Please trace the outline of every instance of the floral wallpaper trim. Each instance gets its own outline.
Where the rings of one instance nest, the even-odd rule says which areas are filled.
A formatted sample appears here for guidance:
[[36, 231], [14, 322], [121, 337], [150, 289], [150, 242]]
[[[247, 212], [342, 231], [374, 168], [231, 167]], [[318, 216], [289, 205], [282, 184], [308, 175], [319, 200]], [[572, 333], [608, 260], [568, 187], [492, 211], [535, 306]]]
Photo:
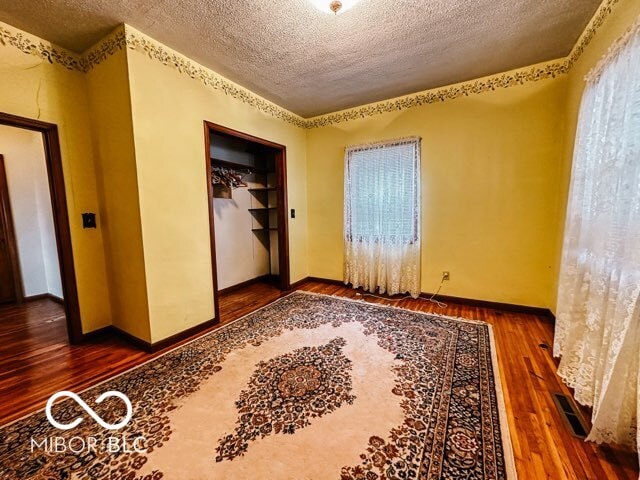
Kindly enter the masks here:
[[107, 58], [126, 47], [126, 40], [125, 25], [120, 25], [109, 34], [87, 50], [82, 54], [80, 62], [82, 71], [85, 73], [106, 60]]
[[471, 81], [396, 98], [311, 118], [305, 119], [251, 92], [128, 26], [122, 25], [81, 55], [71, 52], [0, 22], [0, 44], [13, 46], [26, 54], [32, 55], [52, 63], [56, 63], [68, 69], [85, 73], [124, 47], [146, 54], [150, 58], [198, 80], [204, 84], [272, 116], [301, 128], [317, 128], [389, 112], [396, 111], [518, 85], [533, 81], [539, 81], [568, 73], [584, 52], [619, 0], [604, 0], [567, 58], [545, 64], [494, 75]]
[[82, 71], [80, 56], [64, 49], [56, 46], [37, 37], [12, 27], [4, 23], [0, 23], [0, 43], [4, 46], [11, 46], [25, 53], [47, 61], [52, 64], [56, 63], [70, 70]]
[[564, 62], [559, 61], [529, 68], [486, 77], [476, 80], [439, 88], [388, 100], [307, 119], [307, 128], [316, 128], [381, 114], [449, 100], [471, 95], [510, 87], [534, 81], [557, 77], [568, 72]]
[[306, 119], [306, 128], [318, 128], [357, 119], [394, 111], [398, 111], [423, 105], [457, 98], [470, 95], [523, 84], [532, 81], [537, 81], [568, 73], [573, 66], [578, 60], [612, 12], [615, 5], [619, 3], [619, 0], [604, 0], [601, 4], [568, 56], [548, 63], [504, 73], [493, 75], [480, 79], [425, 91], [400, 97]]
[[580, 37], [565, 61], [568, 69], [571, 69], [583, 54], [586, 48], [591, 42], [602, 25], [612, 12], [614, 6], [619, 3], [619, 0], [604, 0]]
[[148, 57], [202, 82], [205, 85], [218, 90], [259, 110], [270, 115], [302, 128], [306, 127], [305, 119], [267, 100], [236, 84], [205, 67], [135, 30], [126, 25], [126, 43], [129, 49], [146, 54]]

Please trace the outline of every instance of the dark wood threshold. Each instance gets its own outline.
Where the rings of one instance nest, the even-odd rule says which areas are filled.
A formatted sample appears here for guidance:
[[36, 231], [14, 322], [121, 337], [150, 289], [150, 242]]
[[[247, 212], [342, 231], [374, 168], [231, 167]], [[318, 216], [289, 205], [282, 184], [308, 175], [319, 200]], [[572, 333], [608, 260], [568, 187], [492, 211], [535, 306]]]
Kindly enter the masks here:
[[53, 301], [59, 304], [64, 305], [64, 299], [52, 294], [48, 293], [42, 293], [44, 294], [40, 294], [28, 296], [24, 297], [23, 300], [25, 302], [35, 301], [44, 299], [48, 299]]
[[[443, 295], [438, 294], [436, 298], [440, 301], [447, 303], [452, 303], [469, 306], [485, 308], [502, 311], [535, 315], [549, 318], [555, 321], [555, 316], [548, 308], [528, 306], [475, 299]], [[307, 281], [311, 281], [339, 286], [345, 286], [344, 281], [315, 277], [308, 277], [299, 281], [292, 285], [292, 289], [298, 288]], [[402, 297], [402, 294], [392, 296], [375, 293], [383, 298], [392, 299]], [[434, 295], [431, 293], [421, 292], [419, 297], [429, 299]], [[371, 293], [359, 288], [356, 290], [363, 294]]]
[[278, 277], [274, 275], [268, 274], [253, 278], [235, 285], [227, 287], [223, 289], [218, 290], [218, 294], [221, 295], [228, 294], [246, 287], [261, 282], [276, 283]]

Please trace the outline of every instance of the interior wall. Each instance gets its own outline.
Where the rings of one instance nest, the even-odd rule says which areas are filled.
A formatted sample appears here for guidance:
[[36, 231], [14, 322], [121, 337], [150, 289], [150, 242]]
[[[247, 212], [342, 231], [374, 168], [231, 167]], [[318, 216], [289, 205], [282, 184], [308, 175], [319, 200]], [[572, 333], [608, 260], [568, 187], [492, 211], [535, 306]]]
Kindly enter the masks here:
[[[248, 210], [258, 206], [255, 200], [255, 196], [249, 192], [247, 188], [238, 188], [233, 190], [231, 199], [213, 198], [216, 247], [218, 289], [223, 289], [270, 273], [270, 251], [264, 234], [255, 234], [252, 230], [254, 226], [254, 215]], [[243, 179], [250, 187], [257, 186], [255, 175], [249, 175]]]
[[443, 270], [451, 272], [451, 280], [445, 283], [441, 293], [445, 295], [548, 308], [552, 303], [553, 274], [558, 226], [558, 180], [563, 156], [564, 102], [566, 78], [558, 77], [447, 101], [368, 117], [308, 131], [309, 267], [311, 276], [342, 280], [343, 276], [343, 214], [344, 150], [346, 146], [415, 135], [422, 137], [421, 166], [422, 205], [422, 292], [437, 291]]
[[[572, 143], [583, 84], [582, 77], [640, 12], [636, 0], [620, 0], [569, 75], [415, 108], [373, 116], [308, 131], [272, 117], [161, 62], [150, 53], [125, 49], [107, 56], [86, 75], [22, 51], [9, 42], [0, 46], [0, 111], [57, 124], [59, 129], [83, 332], [121, 321], [120, 327], [148, 341], [158, 341], [213, 317], [203, 119], [287, 145], [288, 207], [297, 209], [296, 219], [289, 219], [291, 282], [310, 276], [342, 279], [343, 152], [345, 145], [409, 135], [422, 135], [423, 237], [423, 291], [435, 291], [443, 269], [453, 274], [443, 290], [444, 294], [553, 308], [565, 205], [569, 183]], [[98, 229], [81, 229], [81, 212], [98, 212]], [[47, 49], [48, 42], [3, 24], [4, 29]], [[149, 38], [147, 45], [160, 45]]]
[[564, 232], [564, 224], [569, 193], [572, 163], [576, 131], [581, 100], [585, 85], [584, 78], [592, 68], [594, 68], [610, 47], [640, 16], [640, 3], [636, 0], [620, 0], [613, 7], [611, 13], [573, 67], [568, 76], [568, 85], [566, 99], [566, 141], [562, 167], [558, 180], [561, 190], [559, 207], [561, 224], [558, 233], [556, 244], [557, 255], [554, 264], [554, 281], [552, 305], [554, 312], [556, 307], [558, 282]]
[[[56, 124], [59, 129], [60, 143], [69, 217], [82, 327], [85, 333], [111, 324], [111, 315], [106, 272], [102, 230], [82, 229], [81, 212], [95, 212], [99, 210], [96, 182], [92, 136], [86, 80], [84, 74], [26, 53], [7, 42], [0, 45], [0, 112], [7, 113]], [[21, 32], [6, 24], [0, 24], [6, 31], [21, 35], [24, 41], [29, 40], [35, 44], [49, 45], [47, 42], [25, 32]]]
[[147, 342], [151, 341], [142, 237], [138, 188], [127, 61], [127, 50], [122, 48], [93, 68], [86, 75], [91, 109], [96, 157], [96, 170], [98, 194], [100, 201], [100, 210], [98, 218], [98, 228], [104, 234], [107, 275], [110, 284], [109, 297], [112, 310], [112, 324], [118, 328]]
[[213, 318], [213, 294], [207, 196], [207, 175], [203, 120], [206, 120], [287, 146], [287, 175], [289, 208], [296, 208], [296, 219], [289, 219], [289, 240], [292, 283], [308, 275], [307, 265], [306, 136], [305, 130], [262, 112], [247, 104], [161, 63], [145, 52], [129, 50], [128, 60], [145, 264], [151, 327], [151, 339], [155, 342]]
[[44, 294], [50, 294], [59, 298], [63, 296], [53, 218], [43, 138], [41, 133], [23, 129], [0, 125], [0, 153], [4, 155], [4, 161], [7, 177], [14, 229], [18, 251], [21, 277], [25, 297]]

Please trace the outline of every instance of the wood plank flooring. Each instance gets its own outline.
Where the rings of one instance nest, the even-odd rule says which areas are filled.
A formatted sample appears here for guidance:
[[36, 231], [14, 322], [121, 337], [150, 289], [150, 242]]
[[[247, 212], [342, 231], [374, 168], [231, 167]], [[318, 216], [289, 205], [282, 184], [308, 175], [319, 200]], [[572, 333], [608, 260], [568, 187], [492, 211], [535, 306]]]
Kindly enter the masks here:
[[[635, 452], [613, 446], [598, 446], [573, 437], [566, 428], [553, 403], [552, 392], [571, 393], [555, 374], [556, 363], [551, 354], [553, 322], [544, 317], [452, 304], [443, 309], [425, 300], [408, 299], [397, 301], [358, 296], [356, 291], [344, 287], [308, 281], [300, 289], [324, 294], [337, 295], [427, 312], [487, 321], [494, 327], [499, 365], [519, 479], [638, 479], [637, 456]], [[79, 346], [69, 346], [66, 340], [64, 313], [59, 305], [49, 300], [40, 300], [21, 307], [0, 307], [0, 425], [44, 406], [49, 395], [63, 389], [79, 391], [163, 353], [148, 354], [137, 349], [118, 337], [106, 335]], [[268, 284], [255, 284], [221, 297], [220, 305], [222, 325], [234, 320], [279, 298], [283, 293]]]

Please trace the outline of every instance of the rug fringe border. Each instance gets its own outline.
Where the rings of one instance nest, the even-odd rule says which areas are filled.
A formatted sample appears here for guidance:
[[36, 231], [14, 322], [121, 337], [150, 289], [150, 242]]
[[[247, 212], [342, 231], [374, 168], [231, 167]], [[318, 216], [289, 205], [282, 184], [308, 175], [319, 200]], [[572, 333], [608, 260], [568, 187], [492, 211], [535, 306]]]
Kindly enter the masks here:
[[498, 362], [497, 353], [497, 347], [495, 338], [493, 325], [487, 323], [489, 332], [491, 358], [494, 366], [493, 370], [497, 401], [501, 433], [503, 440], [503, 445], [506, 475], [507, 479], [517, 480], [518, 476], [515, 464], [515, 459], [509, 424], [500, 372], [501, 368]]
[[[301, 294], [331, 298], [349, 302], [372, 305], [380, 308], [404, 311], [425, 316], [432, 316], [479, 325], [484, 325], [488, 327], [490, 343], [490, 348], [493, 370], [501, 432], [503, 443], [505, 466], [507, 478], [517, 480], [517, 474], [503, 391], [494, 333], [492, 325], [484, 321], [468, 319], [466, 318], [412, 310], [392, 305], [384, 305], [372, 302], [368, 302], [364, 299], [356, 299], [301, 290], [297, 290], [283, 296], [213, 330], [174, 347], [111, 377], [86, 387], [77, 393], [81, 394], [136, 370], [179, 349], [217, 332], [242, 320], [249, 316], [296, 294]], [[0, 426], [0, 430], [6, 428], [18, 422], [45, 410], [45, 408], [39, 408]]]
[[[431, 316], [474, 324], [492, 326], [488, 323], [481, 320], [477, 320], [456, 316], [449, 316], [434, 312], [426, 312], [414, 310], [398, 306], [381, 304], [374, 302], [369, 302], [364, 299], [360, 299], [345, 297], [338, 295], [331, 295], [308, 291], [300, 290], [293, 293], [301, 293], [309, 295], [328, 297], [345, 301], [356, 303], [366, 304], [387, 309], [393, 309], [405, 311], [410, 313], [417, 314], [424, 316]], [[421, 300], [429, 302], [426, 298]]]
[[469, 319], [461, 317], [451, 316], [434, 313], [417, 311], [393, 305], [384, 305], [373, 302], [368, 302], [364, 299], [357, 299], [344, 297], [337, 295], [331, 295], [301, 290], [293, 293], [303, 293], [309, 295], [328, 297], [356, 303], [362, 303], [389, 309], [402, 310], [407, 312], [420, 314], [426, 316], [433, 316], [458, 321], [479, 325], [483, 325], [488, 327], [492, 365], [500, 425], [501, 437], [503, 441], [503, 451], [505, 463], [506, 478], [510, 480], [517, 480], [518, 477], [515, 465], [515, 458], [506, 408], [502, 383], [497, 355], [497, 348], [493, 325], [485, 321]]

